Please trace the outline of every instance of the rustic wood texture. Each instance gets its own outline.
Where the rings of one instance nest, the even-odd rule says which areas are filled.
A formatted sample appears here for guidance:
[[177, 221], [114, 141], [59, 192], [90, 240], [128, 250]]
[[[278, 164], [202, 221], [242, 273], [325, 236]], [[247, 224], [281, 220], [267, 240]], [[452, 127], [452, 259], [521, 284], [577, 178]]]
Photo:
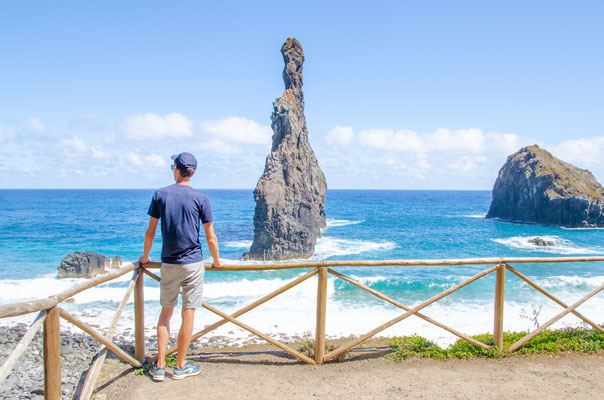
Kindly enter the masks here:
[[454, 286], [429, 299], [413, 308], [409, 311], [383, 324], [369, 332], [329, 353], [325, 355], [324, 362], [336, 357], [342, 353], [364, 341], [385, 329], [397, 323], [414, 314], [418, 311], [443, 298], [461, 288], [494, 271], [497, 267], [493, 266]]
[[[253, 309], [277, 296], [282, 293], [290, 289], [318, 273], [318, 269], [313, 269], [278, 289], [230, 315], [232, 318], [236, 318]], [[216, 322], [208, 326], [201, 331], [193, 335], [191, 340], [192, 342], [208, 333], [229, 322], [229, 320], [223, 318], [223, 319]], [[145, 270], [145, 273], [154, 279], [160, 282], [160, 277], [152, 273]], [[173, 346], [167, 350], [166, 354], [168, 355], [177, 351], [177, 346]], [[151, 362], [157, 360], [157, 357], [153, 357], [148, 360]]]
[[[576, 262], [587, 262], [604, 261], [604, 256], [590, 256], [588, 257], [506, 257], [454, 259], [445, 259], [433, 260], [419, 259], [397, 260], [346, 260], [340, 261], [336, 260], [313, 262], [281, 263], [262, 264], [258, 265], [236, 264], [230, 264], [226, 265], [222, 268], [214, 268], [210, 264], [206, 264], [206, 271], [241, 271], [274, 270], [302, 268], [331, 267], [343, 267], [399, 266], [403, 267], [410, 266], [433, 266], [456, 265], [494, 265], [502, 263], [553, 263]], [[157, 262], [151, 262], [144, 265], [147, 268], [160, 268], [161, 263]]]
[[104, 345], [122, 359], [137, 368], [142, 367], [142, 363], [131, 356], [112, 342], [105, 339], [102, 335], [89, 325], [79, 319], [61, 308], [57, 307], [62, 318], [71, 323], [90, 335], [95, 340]]
[[216, 314], [261, 338], [270, 343], [278, 347], [296, 358], [309, 364], [315, 364], [315, 361], [284, 344], [257, 330], [247, 325], [225, 313], [203, 302], [203, 307]]
[[494, 323], [493, 336], [494, 344], [500, 352], [503, 351], [503, 334], [504, 330], [503, 326], [504, 310], [505, 275], [505, 264], [498, 264], [496, 271], [495, 291], [494, 312]]
[[527, 342], [540, 333], [548, 327], [559, 320], [566, 315], [572, 312], [575, 308], [579, 306], [592, 297], [604, 288], [604, 282], [599, 287], [595, 289], [582, 298], [548, 321], [509, 347], [507, 351], [512, 352], [523, 346]]
[[11, 317], [49, 309], [53, 308], [59, 303], [87, 289], [117, 278], [135, 269], [134, 264], [128, 263], [119, 269], [96, 277], [85, 281], [61, 292], [43, 299], [8, 304], [0, 306], [0, 318]]
[[12, 370], [29, 345], [42, 324], [45, 320], [47, 315], [47, 311], [41, 311], [17, 344], [9, 356], [4, 362], [0, 368], [0, 384], [3, 382]]
[[[103, 347], [97, 354], [94, 362], [88, 371], [81, 392], [80, 390], [79, 400], [86, 400], [90, 399], [108, 351], [108, 347]], [[125, 294], [115, 314], [111, 325], [108, 331], [105, 335], [106, 340], [111, 341], [115, 333], [120, 318], [132, 293], [135, 284], [139, 274], [141, 274], [141, 269], [137, 269], [133, 274], [128, 286]]]
[[[367, 286], [333, 270], [329, 269], [328, 271], [335, 276], [364, 290], [389, 303], [407, 311], [411, 311], [411, 308], [386, 296], [379, 292]], [[473, 344], [477, 346], [488, 350], [491, 347], [462, 333], [418, 312], [414, 315], [441, 328]]]
[[58, 306], [48, 310], [47, 316], [44, 322], [43, 336], [44, 372], [45, 381], [44, 388], [45, 400], [60, 400], [62, 395], [61, 384], [62, 384], [61, 375], [60, 335], [60, 320]]
[[316, 317], [316, 326], [315, 349], [315, 362], [322, 365], [325, 349], [326, 312], [327, 288], [328, 268], [324, 267], [320, 267], [318, 275], [317, 302]]
[[[506, 264], [506, 268], [524, 281], [532, 287], [544, 295], [564, 308], [568, 308], [568, 305], [536, 284], [527, 277], [518, 271], [514, 268]], [[595, 329], [604, 334], [604, 328], [601, 327], [596, 323], [575, 310], [573, 310], [572, 314], [583, 320], [586, 323], [590, 325]]]
[[145, 329], [144, 306], [144, 275], [142, 273], [138, 275], [135, 286], [134, 300], [135, 322], [135, 358], [142, 363], [145, 361]]

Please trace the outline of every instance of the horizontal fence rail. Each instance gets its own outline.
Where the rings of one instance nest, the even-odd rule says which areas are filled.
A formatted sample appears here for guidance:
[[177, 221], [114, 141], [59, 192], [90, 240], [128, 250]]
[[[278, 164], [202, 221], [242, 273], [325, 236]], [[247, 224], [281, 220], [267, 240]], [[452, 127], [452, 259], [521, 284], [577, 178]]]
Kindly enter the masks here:
[[[232, 323], [274, 345], [301, 361], [310, 364], [321, 364], [334, 359], [371, 337], [411, 316], [415, 316], [435, 325], [476, 346], [486, 349], [496, 348], [500, 353], [515, 351], [566, 315], [572, 314], [603, 334], [602, 327], [575, 309], [604, 289], [604, 282], [579, 300], [570, 305], [551, 294], [509, 264], [537, 263], [604, 262], [604, 256], [585, 257], [523, 257], [422, 260], [359, 260], [255, 264], [230, 264], [221, 269], [206, 265], [207, 271], [248, 271], [302, 269], [310, 270], [281, 287], [233, 313], [228, 314], [203, 301], [202, 307], [222, 318], [192, 336], [192, 342], [227, 323]], [[144, 275], [160, 282], [161, 278], [150, 270], [160, 268], [161, 263], [151, 262], [142, 266], [138, 263], [128, 263], [116, 270], [84, 281], [64, 291], [43, 299], [0, 305], [0, 319], [32, 313], [39, 313], [13, 351], [0, 367], [0, 383], [6, 378], [17, 363], [38, 330], [43, 326], [44, 351], [45, 399], [61, 399], [60, 341], [60, 318], [78, 327], [104, 346], [95, 357], [79, 394], [79, 399], [90, 399], [108, 351], [112, 351], [124, 361], [139, 369], [145, 362], [154, 361], [156, 357], [145, 359]], [[333, 269], [337, 267], [428, 266], [447, 266], [492, 265], [486, 269], [413, 307], [408, 306], [381, 293]], [[316, 275], [317, 281], [315, 352], [314, 359], [240, 321], [239, 317]], [[329, 275], [349, 283], [404, 311], [405, 312], [325, 355], [325, 341], [327, 281]], [[479, 341], [421, 313], [421, 309], [494, 272], [495, 274], [493, 324], [493, 347]], [[507, 348], [503, 348], [503, 318], [506, 270], [563, 308], [561, 312]], [[85, 322], [61, 308], [60, 303], [79, 293], [122, 276], [130, 272], [134, 272], [110, 327], [104, 335]], [[133, 356], [112, 342], [121, 315], [134, 292], [135, 348]], [[167, 350], [167, 354], [173, 354], [177, 349], [175, 345]]]

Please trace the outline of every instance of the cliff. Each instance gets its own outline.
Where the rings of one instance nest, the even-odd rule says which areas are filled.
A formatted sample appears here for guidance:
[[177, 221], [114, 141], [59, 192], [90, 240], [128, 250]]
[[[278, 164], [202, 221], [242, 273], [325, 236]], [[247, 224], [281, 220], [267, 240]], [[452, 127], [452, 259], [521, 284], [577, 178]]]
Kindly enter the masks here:
[[492, 201], [486, 218], [497, 218], [509, 220], [558, 225], [569, 227], [604, 227], [604, 189], [596, 180], [590, 171], [578, 168], [555, 157], [545, 150], [534, 145], [523, 148], [509, 156], [500, 171], [492, 192]]
[[254, 238], [249, 252], [242, 257], [249, 260], [279, 260], [310, 257], [313, 253], [316, 240], [321, 234], [320, 229], [326, 225], [325, 206], [326, 180], [310, 145], [304, 112], [304, 102], [302, 66], [305, 59], [301, 45], [296, 39], [288, 38], [281, 50], [285, 64], [283, 75], [286, 90], [273, 104], [273, 112], [271, 116], [273, 133], [271, 151], [267, 158], [264, 171], [254, 191], [254, 196], [256, 203], [254, 219]]

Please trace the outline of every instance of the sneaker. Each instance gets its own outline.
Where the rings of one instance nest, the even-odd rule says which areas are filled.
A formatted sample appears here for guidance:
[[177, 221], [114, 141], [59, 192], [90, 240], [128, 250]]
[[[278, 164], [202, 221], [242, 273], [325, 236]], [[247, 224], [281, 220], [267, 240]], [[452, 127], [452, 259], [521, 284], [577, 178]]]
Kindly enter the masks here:
[[165, 368], [161, 368], [157, 366], [157, 365], [154, 361], [153, 363], [150, 369], [149, 368], [149, 373], [154, 381], [164, 381], [165, 377]]
[[172, 378], [176, 380], [187, 378], [186, 377], [198, 375], [202, 372], [202, 366], [197, 364], [192, 364], [187, 361], [183, 368], [174, 367], [173, 371]]

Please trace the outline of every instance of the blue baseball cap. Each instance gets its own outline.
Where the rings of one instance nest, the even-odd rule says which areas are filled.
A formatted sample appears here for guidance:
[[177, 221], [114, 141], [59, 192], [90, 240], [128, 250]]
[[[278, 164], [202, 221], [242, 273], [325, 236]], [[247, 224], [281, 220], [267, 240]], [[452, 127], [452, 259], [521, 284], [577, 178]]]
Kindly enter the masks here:
[[190, 168], [196, 169], [197, 167], [197, 161], [195, 157], [191, 154], [187, 152], [184, 152], [177, 155], [170, 156], [173, 161], [174, 159], [174, 164], [179, 167]]

